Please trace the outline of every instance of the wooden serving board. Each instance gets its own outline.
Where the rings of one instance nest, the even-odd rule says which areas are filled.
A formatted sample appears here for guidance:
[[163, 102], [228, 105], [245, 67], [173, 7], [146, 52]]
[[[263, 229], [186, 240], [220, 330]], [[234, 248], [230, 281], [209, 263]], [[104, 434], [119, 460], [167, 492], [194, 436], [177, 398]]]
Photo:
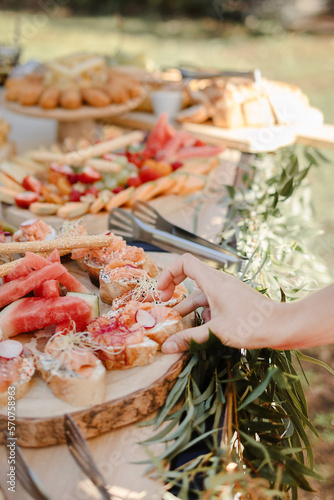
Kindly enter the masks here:
[[[175, 125], [179, 128], [187, 130], [197, 137], [211, 144], [223, 144], [227, 147], [237, 149], [243, 152], [250, 153], [261, 153], [274, 151], [282, 147], [290, 145], [296, 142], [317, 147], [334, 148], [334, 125], [324, 125], [321, 111], [315, 108], [310, 108], [302, 123], [294, 125], [274, 125], [266, 127], [246, 127], [233, 129], [229, 129], [218, 127], [208, 124], [199, 124], [187, 123]], [[150, 113], [132, 111], [124, 115], [110, 118], [112, 122], [121, 126], [140, 128], [150, 130], [155, 124], [157, 117]]]
[[[90, 438], [100, 434], [138, 421], [161, 407], [180, 373], [187, 362], [188, 354], [163, 355], [160, 351], [151, 364], [126, 370], [112, 370], [107, 372], [107, 390], [105, 402], [96, 406], [75, 407], [55, 397], [50, 389], [38, 376], [34, 376], [31, 387], [27, 394], [16, 403], [16, 434], [18, 445], [29, 447], [40, 447], [58, 444], [66, 442], [64, 432], [64, 417], [66, 413], [72, 414], [79, 425], [85, 437]], [[35, 353], [42, 352], [47, 341], [54, 331], [54, 326], [28, 334], [21, 334], [15, 338], [28, 346]], [[65, 263], [70, 272], [90, 289], [92, 293], [98, 294], [98, 288], [93, 285], [84, 271], [79, 270], [74, 261]], [[175, 257], [171, 254], [159, 254], [152, 254], [157, 265], [164, 266], [167, 260]], [[0, 407], [0, 431], [7, 429], [7, 407]], [[190, 315], [183, 320], [188, 328], [194, 324], [194, 315]], [[105, 313], [111, 306], [100, 302], [100, 314]]]

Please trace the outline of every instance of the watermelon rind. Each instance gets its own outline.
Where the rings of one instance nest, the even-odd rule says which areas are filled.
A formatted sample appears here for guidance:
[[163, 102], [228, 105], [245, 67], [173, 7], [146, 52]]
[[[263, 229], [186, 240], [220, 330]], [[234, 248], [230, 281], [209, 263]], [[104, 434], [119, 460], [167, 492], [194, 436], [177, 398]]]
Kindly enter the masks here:
[[98, 296], [94, 294], [90, 294], [75, 292], [69, 292], [65, 295], [68, 296], [77, 297], [85, 301], [91, 308], [91, 319], [95, 318], [100, 316], [100, 311], [99, 300]]

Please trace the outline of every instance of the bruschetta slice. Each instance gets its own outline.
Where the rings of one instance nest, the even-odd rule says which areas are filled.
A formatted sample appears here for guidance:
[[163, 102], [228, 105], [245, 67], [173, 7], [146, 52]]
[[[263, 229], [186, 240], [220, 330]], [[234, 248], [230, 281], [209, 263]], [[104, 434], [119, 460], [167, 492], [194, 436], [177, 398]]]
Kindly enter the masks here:
[[73, 332], [64, 332], [67, 334], [60, 332], [51, 337], [45, 348], [45, 352], [36, 359], [36, 366], [39, 374], [49, 387], [56, 397], [74, 406], [84, 406], [100, 404], [104, 401], [106, 390], [106, 382], [105, 378], [106, 370], [101, 362], [85, 344], [82, 339], [82, 334]]
[[132, 291], [142, 281], [146, 279], [150, 280], [146, 270], [138, 268], [125, 261], [123, 262], [118, 262], [120, 267], [107, 266], [100, 272], [100, 297], [102, 301], [108, 304], [113, 304], [113, 300], [122, 295]]
[[158, 344], [145, 335], [145, 328], [137, 322], [129, 328], [118, 313], [109, 317], [101, 317], [93, 319], [87, 327], [88, 337], [87, 341], [93, 348], [98, 350], [97, 353], [107, 369], [125, 369], [137, 366], [142, 366], [152, 362], [158, 348]]
[[188, 292], [186, 288], [182, 283], [176, 286], [172, 296], [168, 301], [162, 302], [160, 296], [159, 290], [157, 288], [157, 280], [147, 276], [139, 278], [138, 282], [132, 290], [124, 292], [125, 293], [113, 299], [112, 306], [113, 310], [122, 309], [129, 301], [148, 302], [163, 305], [169, 307], [173, 307], [183, 300], [187, 296]]
[[139, 324], [144, 327], [146, 336], [158, 343], [159, 347], [166, 341], [168, 337], [184, 329], [181, 315], [172, 308], [147, 302], [130, 301], [126, 305], [118, 314], [129, 328], [132, 328], [134, 324]]
[[[26, 394], [30, 387], [32, 378], [35, 372], [34, 357], [31, 351], [22, 345], [19, 341], [8, 339], [0, 342], [0, 405], [8, 405], [9, 395], [15, 396], [15, 401]], [[9, 388], [11, 388], [11, 393], [9, 392]]]

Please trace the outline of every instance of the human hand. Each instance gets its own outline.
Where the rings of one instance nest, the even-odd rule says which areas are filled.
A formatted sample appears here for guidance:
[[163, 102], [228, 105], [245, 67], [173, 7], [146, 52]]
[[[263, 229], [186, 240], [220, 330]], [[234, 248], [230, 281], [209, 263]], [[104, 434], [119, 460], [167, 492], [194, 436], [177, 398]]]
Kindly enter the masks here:
[[205, 323], [199, 326], [184, 330], [171, 336], [162, 346], [162, 353], [173, 353], [187, 350], [191, 339], [203, 344], [208, 338], [209, 329], [221, 340], [223, 344], [232, 347], [253, 349], [274, 346], [280, 318], [281, 304], [272, 301], [252, 288], [231, 275], [212, 268], [189, 254], [184, 254], [167, 266], [162, 272], [158, 281], [158, 287], [163, 301], [167, 300], [172, 296], [175, 286], [188, 277], [196, 282], [199, 289], [191, 294], [174, 308], [183, 316], [188, 314], [200, 307], [204, 307], [202, 317]]

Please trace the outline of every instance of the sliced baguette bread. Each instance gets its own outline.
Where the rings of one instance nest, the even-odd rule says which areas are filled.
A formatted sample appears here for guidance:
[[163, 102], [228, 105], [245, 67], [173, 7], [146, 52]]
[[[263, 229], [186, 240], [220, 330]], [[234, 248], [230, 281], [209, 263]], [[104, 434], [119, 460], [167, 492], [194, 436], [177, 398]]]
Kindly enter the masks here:
[[[15, 400], [22, 398], [29, 390], [33, 376], [35, 372], [34, 357], [29, 349], [24, 348], [21, 355], [14, 358], [8, 359], [1, 358], [0, 363], [0, 405], [8, 405], [10, 395], [15, 396]], [[20, 342], [16, 341], [10, 340], [10, 342]]]
[[58, 364], [54, 357], [50, 354], [45, 353], [40, 355], [36, 362], [37, 369], [39, 374], [53, 392], [56, 397], [74, 406], [89, 406], [103, 403], [105, 398], [106, 388], [106, 381], [105, 377], [106, 371], [100, 360], [96, 359], [96, 364], [93, 368], [89, 376], [85, 376]]
[[158, 345], [156, 342], [145, 336], [141, 343], [131, 344], [127, 344], [122, 348], [121, 353], [119, 348], [115, 347], [109, 347], [108, 349], [104, 349], [100, 356], [107, 370], [116, 369], [125, 369], [137, 366], [142, 366], [151, 363], [158, 349]]

